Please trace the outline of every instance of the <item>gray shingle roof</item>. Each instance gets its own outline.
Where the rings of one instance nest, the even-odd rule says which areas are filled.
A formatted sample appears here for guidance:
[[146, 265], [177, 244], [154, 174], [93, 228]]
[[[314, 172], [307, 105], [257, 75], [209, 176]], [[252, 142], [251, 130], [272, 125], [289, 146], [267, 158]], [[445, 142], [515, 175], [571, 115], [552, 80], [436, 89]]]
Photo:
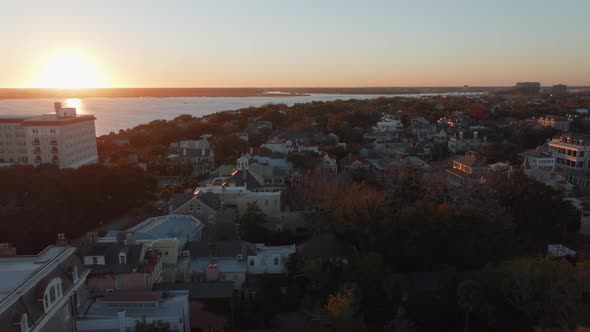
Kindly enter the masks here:
[[177, 209], [191, 200], [194, 196], [191, 192], [186, 194], [174, 194], [171, 198], [171, 206], [172, 211], [176, 210]]
[[[143, 244], [132, 244], [110, 243], [97, 243], [90, 247], [82, 248], [81, 247], [79, 255], [83, 257], [86, 256], [105, 256], [105, 265], [87, 265], [86, 267], [91, 269], [91, 275], [117, 273], [130, 273], [136, 271], [141, 264]], [[126, 253], [127, 264], [119, 264], [119, 253], [124, 252]]]

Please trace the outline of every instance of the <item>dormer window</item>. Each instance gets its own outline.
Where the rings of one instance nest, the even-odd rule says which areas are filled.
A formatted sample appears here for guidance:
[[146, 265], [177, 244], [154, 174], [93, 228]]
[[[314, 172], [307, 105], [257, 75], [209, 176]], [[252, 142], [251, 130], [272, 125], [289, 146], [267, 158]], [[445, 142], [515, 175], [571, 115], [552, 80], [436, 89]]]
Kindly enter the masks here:
[[78, 280], [79, 279], [77, 266], [73, 266], [72, 271], [72, 278], [74, 283], [76, 283]]
[[23, 313], [20, 320], [20, 324], [21, 332], [28, 332], [30, 328], [29, 329], [28, 319], [28, 315], [25, 313]]
[[62, 298], [63, 295], [62, 290], [62, 280], [59, 278], [54, 278], [48, 285], [45, 290], [43, 300], [44, 310], [46, 314], [55, 304], [58, 300]]
[[127, 264], [127, 258], [125, 253], [121, 252], [119, 255], [119, 264]]

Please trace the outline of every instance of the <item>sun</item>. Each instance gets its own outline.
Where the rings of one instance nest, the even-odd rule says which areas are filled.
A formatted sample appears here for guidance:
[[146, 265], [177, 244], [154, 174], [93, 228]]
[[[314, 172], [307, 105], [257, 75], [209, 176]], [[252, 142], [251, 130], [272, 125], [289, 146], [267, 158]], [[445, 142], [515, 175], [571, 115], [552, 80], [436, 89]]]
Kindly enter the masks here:
[[54, 53], [47, 57], [38, 73], [37, 83], [35, 85], [41, 88], [99, 88], [108, 86], [107, 81], [104, 76], [95, 64], [86, 57], [79, 53], [70, 51], [60, 51]]

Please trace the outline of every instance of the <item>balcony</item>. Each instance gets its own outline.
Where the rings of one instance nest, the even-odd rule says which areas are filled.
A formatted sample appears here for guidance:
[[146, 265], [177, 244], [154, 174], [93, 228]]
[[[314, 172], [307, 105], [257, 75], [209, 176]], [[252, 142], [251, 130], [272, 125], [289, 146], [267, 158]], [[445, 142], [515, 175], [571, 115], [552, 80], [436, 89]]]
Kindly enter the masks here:
[[56, 146], [58, 144], [56, 140], [51, 140], [49, 144], [52, 146]]
[[38, 140], [33, 140], [32, 145], [37, 146], [41, 145], [40, 144], [40, 141]]
[[41, 150], [38, 148], [36, 149], [34, 149], [33, 152], [35, 154], [41, 154]]
[[50, 150], [52, 154], [58, 154], [59, 152], [57, 148], [54, 148]]

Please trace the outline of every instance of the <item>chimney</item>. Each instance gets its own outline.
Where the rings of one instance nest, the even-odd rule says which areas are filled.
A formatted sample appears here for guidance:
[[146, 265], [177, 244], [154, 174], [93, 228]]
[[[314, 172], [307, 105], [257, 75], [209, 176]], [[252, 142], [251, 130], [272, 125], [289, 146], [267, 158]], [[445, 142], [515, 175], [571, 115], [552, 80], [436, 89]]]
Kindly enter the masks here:
[[56, 113], [62, 108], [62, 103], [60, 102], [54, 102], [54, 109]]
[[13, 244], [9, 243], [0, 243], [0, 257], [11, 257], [16, 256], [16, 248]]
[[460, 131], [459, 134], [460, 139], [463, 139], [464, 135], [463, 131]]
[[57, 236], [56, 245], [59, 246], [68, 246], [68, 243], [67, 238], [66, 238], [64, 233], [58, 233]]
[[215, 281], [219, 280], [219, 272], [217, 264], [209, 264], [207, 268], [206, 276], [206, 280], [209, 281]]
[[125, 233], [125, 244], [132, 245], [132, 244], [136, 244], [136, 237], [134, 232], [129, 232]]
[[478, 137], [478, 133], [476, 130], [473, 134], [475, 140], [476, 139], [477, 141]]
[[95, 244], [97, 242], [98, 238], [98, 232], [87, 232], [85, 235], [85, 240], [86, 244], [91, 245]]
[[119, 332], [123, 332], [127, 331], [126, 316], [126, 311], [124, 310], [120, 310], [122, 311], [117, 312], [117, 316], [119, 325]]

